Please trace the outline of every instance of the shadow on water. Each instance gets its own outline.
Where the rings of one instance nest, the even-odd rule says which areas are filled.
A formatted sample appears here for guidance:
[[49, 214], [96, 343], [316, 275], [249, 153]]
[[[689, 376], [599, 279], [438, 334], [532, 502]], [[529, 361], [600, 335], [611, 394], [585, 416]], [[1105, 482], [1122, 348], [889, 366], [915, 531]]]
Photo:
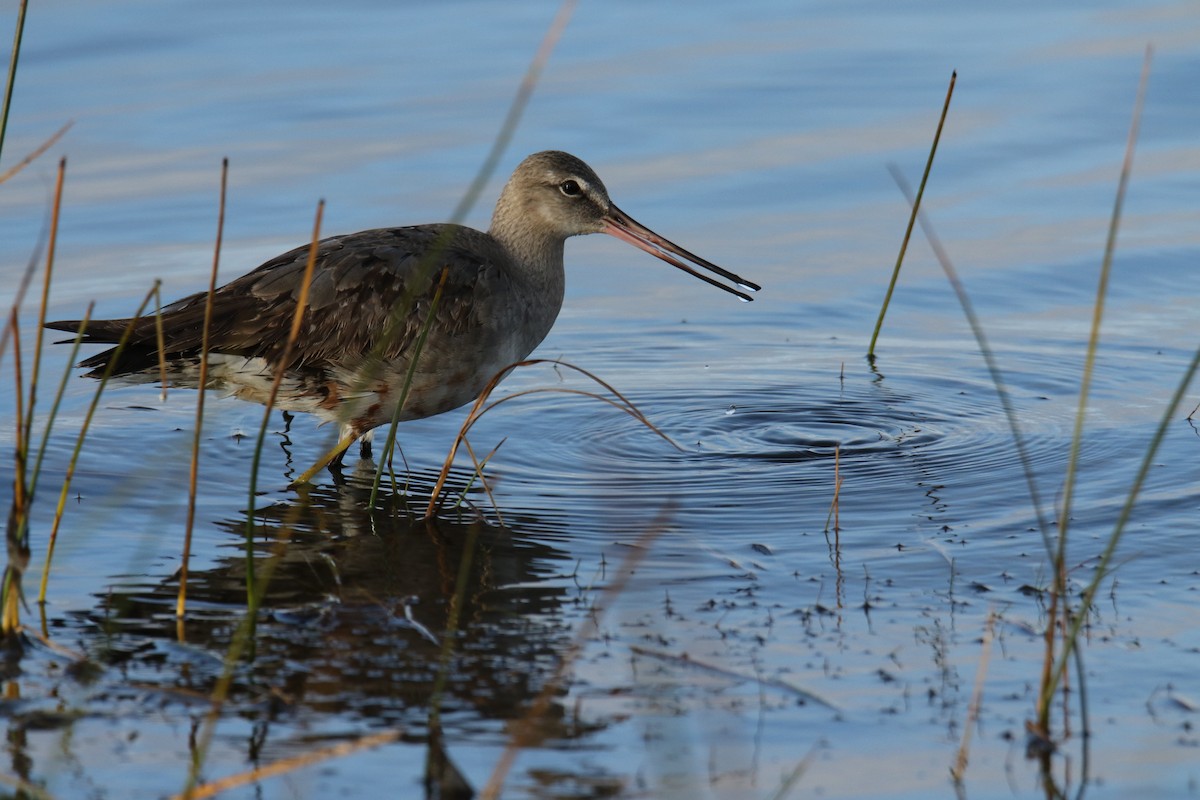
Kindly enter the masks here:
[[[298, 732], [292, 724], [315, 713], [401, 731], [402, 741], [431, 745], [432, 762], [437, 760], [442, 732], [489, 729], [521, 716], [554, 669], [572, 634], [561, 614], [568, 592], [567, 555], [540, 540], [476, 519], [420, 519], [422, 480], [412, 496], [382, 492], [375, 508], [367, 507], [371, 484], [358, 473], [337, 485], [316, 487], [256, 512], [255, 563], [259, 579], [276, 559], [260, 608], [252, 655], [238, 664], [223, 719], [232, 713], [254, 724], [245, 756], [256, 764], [264, 747], [304, 749], [287, 741]], [[152, 585], [121, 587], [101, 597], [95, 610], [78, 614], [83, 627], [101, 632], [98, 661], [134, 680], [141, 689], [203, 708], [217, 681], [246, 607], [245, 517], [218, 523], [231, 537], [214, 564], [189, 574], [187, 620], [180, 628], [175, 617], [178, 574]], [[547, 739], [572, 740], [595, 730], [574, 725], [561, 707], [550, 712], [538, 730]], [[458, 796], [443, 787], [441, 796]]]

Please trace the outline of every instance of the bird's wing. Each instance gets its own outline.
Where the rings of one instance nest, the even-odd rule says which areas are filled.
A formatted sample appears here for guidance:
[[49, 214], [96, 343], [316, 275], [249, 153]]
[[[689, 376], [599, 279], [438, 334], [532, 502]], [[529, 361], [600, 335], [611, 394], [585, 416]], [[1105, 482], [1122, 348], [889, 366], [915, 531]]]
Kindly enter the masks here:
[[[458, 225], [439, 224], [370, 230], [320, 240], [299, 337], [288, 358], [288, 368], [317, 368], [355, 362], [369, 355], [394, 359], [409, 351], [424, 326], [443, 271], [447, 274], [433, 324], [444, 334], [455, 335], [479, 326], [491, 292], [481, 291], [479, 284], [508, 279], [498, 247], [487, 235]], [[311, 248], [304, 245], [282, 254], [215, 290], [209, 339], [209, 352], [265, 358], [275, 364], [284, 355]], [[206, 293], [201, 291], [162, 308], [165, 349], [169, 356], [193, 356], [201, 350]], [[139, 350], [158, 349], [154, 317], [139, 318], [127, 348], [131, 361]], [[106, 320], [89, 324], [89, 341], [117, 341], [128, 320]], [[88, 367], [106, 363], [109, 353], [102, 353], [82, 363]], [[131, 367], [122, 354], [121, 371]]]

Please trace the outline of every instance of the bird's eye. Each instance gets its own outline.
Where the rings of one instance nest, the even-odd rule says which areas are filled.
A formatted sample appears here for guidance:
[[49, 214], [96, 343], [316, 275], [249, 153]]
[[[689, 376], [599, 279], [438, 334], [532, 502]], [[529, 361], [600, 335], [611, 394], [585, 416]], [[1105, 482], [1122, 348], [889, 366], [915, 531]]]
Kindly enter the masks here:
[[578, 182], [572, 179], [568, 179], [559, 185], [560, 191], [567, 196], [577, 196], [581, 194], [582, 190]]

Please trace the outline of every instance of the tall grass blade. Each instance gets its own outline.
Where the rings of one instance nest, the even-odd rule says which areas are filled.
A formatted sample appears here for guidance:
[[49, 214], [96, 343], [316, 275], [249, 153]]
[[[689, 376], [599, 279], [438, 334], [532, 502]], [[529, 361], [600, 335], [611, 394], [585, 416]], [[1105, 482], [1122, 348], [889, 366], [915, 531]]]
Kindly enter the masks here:
[[103, 392], [130, 337], [135, 323], [142, 315], [151, 300], [159, 295], [161, 282], [157, 279], [126, 326], [105, 368], [87, 411], [72, 453], [60, 493], [50, 534], [47, 543], [47, 547], [40, 588], [38, 602], [45, 603], [49, 575], [58, 533], [70, 488], [83, 446]]
[[[206, 297], [202, 331], [195, 426], [189, 475], [189, 491], [183, 551], [181, 556], [180, 577], [176, 608], [176, 618], [182, 618], [185, 613], [189, 563], [197, 500], [198, 466], [201, 437], [204, 415], [206, 389], [208, 382], [208, 359], [213, 300], [216, 288], [224, 228], [229, 160], [225, 158], [222, 162], [216, 238], [209, 286]], [[161, 365], [164, 373], [163, 386], [166, 390], [165, 365]], [[161, 361], [165, 347], [160, 345], [159, 351]], [[158, 327], [161, 332], [161, 314], [158, 315]]]
[[516, 129], [543, 70], [574, 12], [579, 0], [564, 0], [540, 44], [525, 74], [498, 133], [482, 166], [452, 215], [452, 221], [459, 222], [464, 219], [476, 202], [495, 170]]
[[28, 1], [23, 0], [19, 3], [14, 35], [14, 39], [8, 68], [5, 92], [2, 106], [0, 106], [0, 154], [2, 154], [5, 137], [18, 66]]
[[532, 742], [536, 724], [549, 710], [551, 699], [558, 693], [577, 659], [587, 644], [597, 633], [601, 619], [623, 592], [629, 580], [653, 543], [666, 529], [675, 509], [672, 502], [662, 510], [655, 521], [639, 536], [620, 565], [612, 582], [605, 589], [571, 642], [562, 654], [558, 664], [522, 718], [514, 722], [508, 743], [480, 795], [480, 800], [498, 800], [508, 775], [520, 751]]
[[323, 199], [318, 202], [307, 263], [290, 330], [285, 346], [276, 368], [273, 382], [265, 406], [263, 420], [259, 428], [252, 463], [249, 484], [249, 500], [245, 532], [247, 609], [257, 606], [254, 569], [253, 544], [258, 472], [266, 433], [275, 402], [297, 340], [308, 303], [308, 297], [320, 241], [320, 231], [325, 204]]
[[45, 330], [46, 313], [52, 279], [66, 166], [66, 158], [61, 158], [59, 164], [55, 192], [51, 215], [51, 224], [47, 249], [47, 255], [42, 294], [36, 331], [34, 353], [29, 388], [29, 396], [26, 417], [24, 421], [24, 440], [27, 447], [30, 440], [35, 412], [38, 385]]
[[[520, 121], [545, 66], [573, 13], [578, 0], [564, 0], [532, 59], [498, 133], [481, 167], [451, 216], [451, 223], [461, 223], [473, 207], [492, 176]], [[433, 316], [431, 314], [414, 347], [402, 397], [396, 408], [373, 484], [370, 502], [376, 501], [384, 464], [390, 464], [395, 441], [399, 412], [407, 395]], [[414, 297], [404, 297], [395, 306], [391, 322], [372, 354], [377, 360], [385, 348], [396, 336], [405, 317], [410, 312]], [[436, 267], [441, 254], [449, 243], [449, 235], [442, 235], [419, 265], [414, 287], [424, 284], [424, 276]], [[311, 478], [322, 468], [314, 465], [295, 484]], [[364, 385], [370, 380], [367, 372], [361, 381]], [[443, 284], [447, 276], [443, 273]], [[334, 454], [342, 451], [335, 449]]]
[[[451, 446], [431, 495], [426, 512], [426, 517], [432, 517], [439, 506], [443, 488], [447, 480], [459, 446], [475, 423], [485, 414], [501, 404], [532, 394], [555, 393], [578, 395], [598, 400], [608, 404], [628, 414], [660, 437], [677, 450], [682, 449], [662, 431], [651, 423], [634, 405], [611, 385], [587, 370], [557, 359], [530, 359], [506, 366], [495, 374], [479, 395]], [[593, 393], [580, 390], [556, 387], [544, 387], [516, 392], [487, 405], [488, 398], [502, 380], [513, 370], [539, 364], [551, 364], [578, 372], [598, 384], [615, 397], [615, 400]]]
[[[1094, 593], [1085, 596], [1085, 601], [1065, 637], [1063, 653], [1057, 659], [1058, 665], [1050, 676], [1049, 665], [1054, 660], [1052, 634], [1057, 622], [1058, 605], [1066, 602], [1066, 550], [1083, 433], [1108, 285], [1124, 201], [1132, 169], [1152, 59], [1152, 47], [1146, 47], [1121, 170], [1105, 245], [1080, 389], [1059, 514], [1058, 547], [1054, 562], [1056, 574], [1055, 589], [1051, 596], [1050, 616], [1047, 632], [1047, 659], [1037, 707], [1037, 724], [1043, 735], [1048, 734], [1051, 701], [1064, 672], [1067, 657], [1071, 650]], [[1143, 475], [1139, 475], [1122, 515], [1105, 551], [1110, 556], [1115, 547], [1128, 512], [1136, 498]], [[1154, 452], [1166, 429], [1161, 425], [1149, 452]], [[1186, 389], [1185, 381], [1172, 404], [1171, 415]], [[1102, 558], [1101, 564], [1107, 568], [1107, 558]]]
[[[1050, 535], [1049, 523], [1043, 511], [1043, 507], [1026, 441], [1002, 373], [969, 295], [933, 226], [923, 210], [916, 215], [925, 236], [955, 293], [984, 360], [1007, 422], [1022, 470], [1033, 509], [1048, 557], [1053, 556], [1053, 545]], [[910, 204], [916, 204], [911, 189], [904, 176], [892, 164], [890, 170], [894, 180]]]
[[0, 185], [13, 177], [47, 151], [73, 126], [74, 121], [68, 121], [46, 140], [23, 158], [16, 164], [0, 174]]
[[[13, 301], [10, 307], [10, 314], [17, 315], [23, 303], [29, 286], [40, 262], [44, 242], [48, 239], [49, 224], [48, 219], [33, 251], [21, 275]], [[16, 332], [15, 328], [9, 325], [4, 325], [0, 337], [0, 367], [3, 363], [3, 357], [6, 352], [10, 336]]]
[[94, 311], [95, 304], [92, 300], [88, 305], [80, 325], [80, 329], [72, 342], [72, 347], [68, 358], [47, 419], [34, 467], [31, 473], [30, 487], [29, 492], [31, 496], [36, 495], [36, 487], [41, 471], [41, 467], [56, 417], [69, 380], [73, 372], [86, 328]]
[[444, 267], [428, 309], [427, 317], [413, 346], [413, 356], [409, 363], [399, 397], [395, 405], [391, 422], [383, 451], [383, 456], [377, 466], [368, 503], [373, 508], [376, 502], [384, 468], [390, 462], [390, 458], [396, 439], [399, 417], [408, 397], [419, 361], [420, 355], [423, 351], [428, 335], [436, 321], [437, 308], [441, 300], [449, 273], [449, 267]]
[[23, 397], [24, 391], [17, 309], [15, 305], [10, 314], [10, 325], [14, 342], [14, 380], [16, 415], [15, 445], [14, 450], [15, 463], [12, 501], [6, 528], [7, 561], [0, 590], [0, 629], [7, 643], [14, 643], [16, 633], [20, 626], [20, 606], [23, 601], [22, 578], [29, 562], [28, 523], [30, 506], [26, 475], [27, 447], [23, 437]]
[[923, 195], [941, 136], [956, 81], [957, 74], [954, 70], [949, 84], [942, 111], [922, 177], [894, 268], [869, 345], [867, 356], [869, 360], [873, 360], [876, 343], [892, 296], [895, 288]]

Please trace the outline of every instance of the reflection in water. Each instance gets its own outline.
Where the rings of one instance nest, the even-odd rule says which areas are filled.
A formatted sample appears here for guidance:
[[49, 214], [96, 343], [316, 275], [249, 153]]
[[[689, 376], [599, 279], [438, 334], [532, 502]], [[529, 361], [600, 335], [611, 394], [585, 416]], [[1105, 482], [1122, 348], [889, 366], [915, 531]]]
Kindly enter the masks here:
[[[559, 618], [566, 588], [548, 579], [558, 574], [565, 555], [552, 547], [480, 521], [420, 520], [403, 496], [385, 493], [375, 509], [368, 508], [369, 483], [353, 476], [341, 486], [315, 488], [295, 500], [259, 510], [256, 521], [255, 570], [259, 580], [268, 575], [250, 662], [237, 670], [231, 695], [233, 707], [262, 726], [259, 740], [251, 743], [251, 757], [262, 748], [269, 723], [306, 709], [358, 719], [372, 726], [402, 727], [406, 737], [424, 738], [445, 728], [518, 718], [554, 668], [571, 634]], [[211, 568], [190, 573], [186, 644], [203, 648], [203, 657], [187, 656], [177, 670], [156, 670], [150, 680], [161, 688], [194, 690], [207, 695], [220, 671], [219, 660], [229, 649], [246, 603], [246, 560], [234, 540], [230, 555]], [[112, 657], [137, 674], [164, 658], [164, 647], [147, 644], [176, 639], [174, 608], [178, 585], [174, 577], [153, 587], [120, 591], [104, 597], [97, 613], [110, 635]], [[555, 711], [540, 731], [547, 737], [572, 738], [579, 735], [552, 722], [566, 715]], [[235, 538], [243, 535], [245, 519], [222, 523]]]

